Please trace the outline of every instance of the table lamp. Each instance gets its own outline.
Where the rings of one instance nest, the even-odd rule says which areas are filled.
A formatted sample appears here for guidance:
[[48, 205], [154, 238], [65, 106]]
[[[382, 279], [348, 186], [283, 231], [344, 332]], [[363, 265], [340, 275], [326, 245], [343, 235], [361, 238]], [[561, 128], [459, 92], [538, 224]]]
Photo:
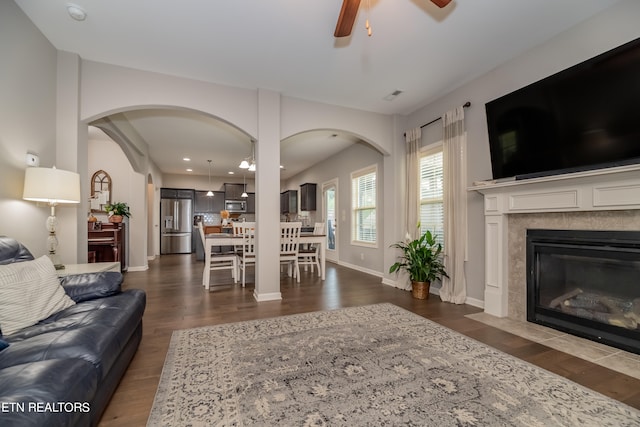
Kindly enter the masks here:
[[46, 228], [49, 233], [47, 240], [48, 255], [52, 261], [56, 269], [62, 269], [65, 268], [56, 252], [58, 241], [56, 235], [56, 230], [57, 220], [55, 214], [55, 207], [59, 204], [80, 203], [80, 183], [79, 174], [73, 172], [52, 168], [31, 167], [26, 169], [23, 196], [24, 200], [48, 203], [51, 209], [51, 213], [46, 222]]

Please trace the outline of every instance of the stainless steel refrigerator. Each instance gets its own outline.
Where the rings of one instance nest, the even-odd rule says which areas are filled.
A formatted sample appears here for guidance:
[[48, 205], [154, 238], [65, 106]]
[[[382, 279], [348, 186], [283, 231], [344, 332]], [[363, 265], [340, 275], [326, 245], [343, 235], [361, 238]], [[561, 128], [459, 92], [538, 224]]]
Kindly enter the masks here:
[[193, 201], [190, 199], [161, 199], [161, 207], [160, 211], [161, 219], [161, 231], [160, 254], [169, 254], [192, 253], [192, 226], [193, 216], [192, 205]]

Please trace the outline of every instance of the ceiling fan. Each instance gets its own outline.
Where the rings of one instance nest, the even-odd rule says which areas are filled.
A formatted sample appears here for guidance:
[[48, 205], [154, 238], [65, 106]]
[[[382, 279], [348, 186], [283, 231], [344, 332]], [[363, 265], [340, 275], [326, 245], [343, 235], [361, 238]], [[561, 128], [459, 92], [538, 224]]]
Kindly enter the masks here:
[[[361, 0], [343, 0], [342, 6], [334, 34], [335, 37], [345, 37], [350, 35], [354, 24], [357, 13]], [[429, 0], [440, 8], [443, 8], [449, 4], [452, 0]]]

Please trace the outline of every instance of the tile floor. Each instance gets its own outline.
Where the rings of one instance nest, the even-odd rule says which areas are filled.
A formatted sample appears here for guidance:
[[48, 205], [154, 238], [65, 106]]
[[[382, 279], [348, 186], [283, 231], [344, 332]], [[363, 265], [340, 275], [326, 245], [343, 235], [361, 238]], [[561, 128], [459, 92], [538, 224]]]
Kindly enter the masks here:
[[469, 318], [511, 333], [552, 348], [589, 361], [635, 378], [640, 379], [640, 355], [632, 353], [575, 336], [540, 325], [507, 318], [499, 318], [483, 312], [465, 315]]

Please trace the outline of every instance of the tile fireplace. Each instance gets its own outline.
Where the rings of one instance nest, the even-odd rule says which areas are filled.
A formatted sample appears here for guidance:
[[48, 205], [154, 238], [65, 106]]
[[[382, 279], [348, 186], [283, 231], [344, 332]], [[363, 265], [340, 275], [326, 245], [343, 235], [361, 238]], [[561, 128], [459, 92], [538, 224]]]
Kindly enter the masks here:
[[499, 317], [507, 317], [523, 321], [527, 318], [526, 261], [526, 229], [587, 230], [609, 231], [614, 230], [640, 230], [640, 164], [516, 181], [497, 182], [491, 181], [476, 183], [468, 190], [480, 192], [484, 197], [485, 237], [485, 278], [484, 309], [486, 313]]
[[527, 320], [622, 349], [640, 354], [640, 231], [624, 231], [529, 229], [526, 233], [526, 258]]

